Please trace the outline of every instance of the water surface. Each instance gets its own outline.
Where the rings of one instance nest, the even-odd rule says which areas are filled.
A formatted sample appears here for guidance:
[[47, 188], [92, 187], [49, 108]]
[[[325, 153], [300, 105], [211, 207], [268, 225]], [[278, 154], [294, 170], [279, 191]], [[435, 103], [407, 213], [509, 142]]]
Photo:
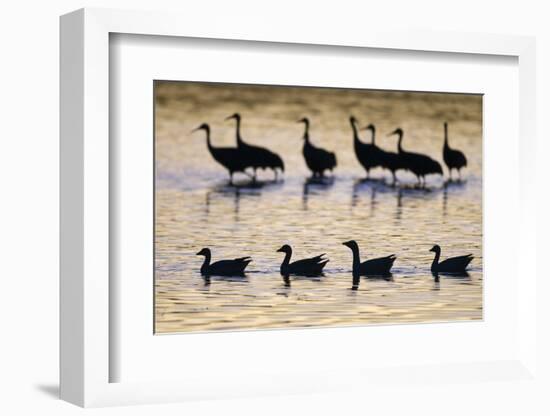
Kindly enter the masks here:
[[[198, 331], [467, 320], [482, 319], [482, 142], [481, 97], [476, 95], [436, 94], [301, 88], [289, 88], [165, 82], [156, 84], [155, 127], [156, 174], [155, 263], [155, 320], [157, 333]], [[414, 189], [415, 177], [399, 171], [400, 186], [390, 187], [390, 174], [378, 168], [371, 175], [379, 181], [363, 181], [364, 171], [355, 158], [349, 116], [354, 114], [363, 126], [371, 122], [377, 126], [377, 143], [385, 149], [396, 150], [396, 137], [386, 136], [398, 126], [405, 131], [403, 147], [430, 155], [442, 163], [443, 122], [448, 121], [451, 145], [464, 151], [468, 159], [468, 168], [463, 172], [462, 181], [449, 183], [447, 171], [444, 178], [431, 176], [426, 190]], [[222, 120], [236, 111], [241, 112], [243, 140], [275, 150], [285, 160], [285, 179], [274, 183], [272, 172], [261, 172], [259, 186], [248, 186], [250, 180], [237, 174], [237, 186], [229, 186], [227, 172], [208, 154], [204, 132], [189, 133], [202, 122], [210, 123], [214, 146], [235, 146], [234, 122]], [[337, 153], [338, 165], [333, 178], [322, 183], [312, 183], [301, 153], [303, 126], [295, 121], [307, 115], [311, 122], [310, 138], [314, 143]], [[360, 246], [362, 259], [397, 254], [392, 280], [362, 279], [359, 290], [351, 291], [351, 251], [340, 243], [354, 238]], [[330, 260], [321, 278], [292, 278], [288, 286], [278, 272], [283, 255], [275, 251], [285, 243], [294, 247], [294, 259], [326, 253]], [[203, 247], [211, 247], [214, 260], [250, 255], [253, 259], [244, 278], [212, 278], [208, 283], [198, 273], [203, 259], [194, 255]], [[475, 257], [468, 277], [443, 277], [436, 283], [429, 270], [433, 256], [428, 250], [436, 243], [443, 247], [443, 257], [472, 253]], [[366, 131], [362, 140], [371, 140]]]

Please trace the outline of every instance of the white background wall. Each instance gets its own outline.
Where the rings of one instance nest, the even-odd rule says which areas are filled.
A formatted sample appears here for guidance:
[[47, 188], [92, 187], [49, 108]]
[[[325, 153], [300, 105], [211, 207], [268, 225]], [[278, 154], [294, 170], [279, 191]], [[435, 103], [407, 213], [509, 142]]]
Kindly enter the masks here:
[[[23, 0], [4, 3], [0, 14], [0, 75], [0, 182], [2, 193], [0, 204], [0, 318], [1, 325], [0, 360], [0, 414], [74, 414], [82, 411], [56, 399], [58, 370], [58, 63], [58, 16], [83, 6], [167, 10], [193, 13], [207, 24], [209, 14], [241, 15], [280, 22], [281, 26], [299, 24], [307, 31], [308, 24], [325, 24], [328, 31], [337, 31], [340, 25], [395, 25], [446, 30], [536, 35], [538, 43], [538, 125], [539, 135], [548, 135], [544, 122], [550, 114], [550, 43], [549, 14], [543, 1], [467, 0], [359, 1], [305, 2], [281, 0], [268, 2], [239, 0], [190, 2], [161, 0], [90, 0], [86, 2], [62, 0], [39, 1]], [[377, 397], [351, 397], [343, 393], [319, 396], [273, 398], [93, 410], [100, 414], [248, 414], [314, 413], [321, 414], [366, 414], [376, 404], [376, 414], [390, 414], [405, 401], [410, 403], [409, 414], [425, 414], [433, 412], [446, 415], [483, 414], [548, 414], [548, 404], [543, 409], [529, 393], [517, 394], [506, 385], [475, 389], [458, 384], [453, 402], [443, 403], [438, 399], [438, 387], [434, 386], [433, 395], [414, 391], [381, 404]], [[548, 175], [545, 171], [544, 155], [549, 153], [548, 141], [541, 141], [539, 166], [540, 214], [547, 212]], [[548, 222], [545, 218], [540, 225], [541, 231], [548, 231]], [[549, 284], [544, 284], [537, 289], [548, 293]], [[544, 352], [548, 355], [548, 336], [546, 331]], [[547, 313], [549, 308], [542, 304], [541, 313]]]

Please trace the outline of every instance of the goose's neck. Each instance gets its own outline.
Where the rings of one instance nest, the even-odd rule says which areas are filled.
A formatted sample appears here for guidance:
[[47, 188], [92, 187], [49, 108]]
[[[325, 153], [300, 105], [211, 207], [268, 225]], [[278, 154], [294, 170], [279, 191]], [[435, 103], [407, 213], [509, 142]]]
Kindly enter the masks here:
[[292, 254], [292, 252], [291, 251], [287, 251], [286, 253], [285, 251], [285, 256], [283, 262], [282, 261], [282, 266], [287, 266], [289, 265]]
[[207, 270], [210, 264], [211, 259], [211, 255], [210, 253], [206, 253], [204, 257], [204, 261], [202, 266], [201, 267], [201, 273], [206, 273]]
[[432, 262], [431, 269], [432, 271], [436, 269], [438, 265], [440, 257], [440, 252], [435, 252], [435, 254], [434, 258]]
[[358, 247], [354, 247], [350, 250], [352, 250], [353, 260], [353, 266], [352, 264], [353, 272], [353, 276], [355, 277], [359, 275], [359, 271], [361, 262], [360, 259], [360, 255]]

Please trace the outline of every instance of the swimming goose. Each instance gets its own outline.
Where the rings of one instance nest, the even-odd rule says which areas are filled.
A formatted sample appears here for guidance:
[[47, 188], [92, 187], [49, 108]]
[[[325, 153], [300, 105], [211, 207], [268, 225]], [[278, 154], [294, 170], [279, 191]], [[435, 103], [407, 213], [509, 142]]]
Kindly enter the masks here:
[[295, 275], [313, 277], [321, 275], [324, 267], [330, 260], [323, 258], [324, 254], [314, 257], [295, 261], [290, 264], [290, 260], [292, 255], [292, 248], [286, 244], [276, 251], [285, 253], [284, 259], [280, 267], [280, 272], [282, 276]]
[[448, 126], [446, 121], [444, 124], [444, 138], [443, 157], [444, 161], [448, 168], [449, 172], [450, 179], [452, 180], [452, 169], [457, 169], [460, 179], [461, 176], [460, 169], [467, 166], [467, 160], [465, 156], [461, 151], [453, 149], [449, 146], [448, 139]]
[[221, 260], [211, 264], [211, 250], [208, 248], [202, 248], [196, 255], [202, 256], [206, 257], [200, 269], [201, 274], [207, 276], [244, 276], [245, 269], [252, 260], [249, 256], [228, 260]]
[[313, 177], [324, 177], [324, 170], [329, 170], [332, 172], [337, 163], [335, 154], [324, 149], [315, 146], [310, 142], [309, 135], [309, 127], [310, 123], [308, 118], [303, 118], [297, 121], [305, 124], [305, 129], [303, 137], [304, 143], [302, 151], [306, 164], [311, 171], [312, 171]]
[[351, 249], [353, 256], [353, 274], [354, 278], [359, 278], [359, 276], [391, 276], [391, 269], [396, 258], [393, 254], [385, 257], [377, 258], [365, 261], [361, 263], [358, 244], [353, 239], [342, 244]]
[[472, 260], [475, 257], [471, 254], [449, 258], [439, 263], [441, 253], [441, 249], [439, 245], [435, 245], [428, 251], [436, 253], [431, 266], [432, 273], [452, 273], [461, 274], [466, 272], [466, 268]]

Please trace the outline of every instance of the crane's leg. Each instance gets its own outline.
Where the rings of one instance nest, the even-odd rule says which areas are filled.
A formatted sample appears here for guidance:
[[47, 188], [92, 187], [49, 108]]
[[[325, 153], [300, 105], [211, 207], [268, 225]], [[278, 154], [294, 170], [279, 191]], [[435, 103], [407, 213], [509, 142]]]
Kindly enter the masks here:
[[461, 174], [461, 173], [460, 169], [456, 169], [458, 170], [459, 177], [459, 181], [462, 181]]
[[229, 172], [230, 176], [229, 184], [232, 185], [233, 185], [233, 171], [231, 171]]
[[453, 179], [452, 174], [452, 168], [449, 168], [449, 180], [451, 183]]
[[396, 176], [395, 170], [394, 172], [393, 170], [392, 173], [393, 181], [392, 186], [395, 186], [397, 181]]

